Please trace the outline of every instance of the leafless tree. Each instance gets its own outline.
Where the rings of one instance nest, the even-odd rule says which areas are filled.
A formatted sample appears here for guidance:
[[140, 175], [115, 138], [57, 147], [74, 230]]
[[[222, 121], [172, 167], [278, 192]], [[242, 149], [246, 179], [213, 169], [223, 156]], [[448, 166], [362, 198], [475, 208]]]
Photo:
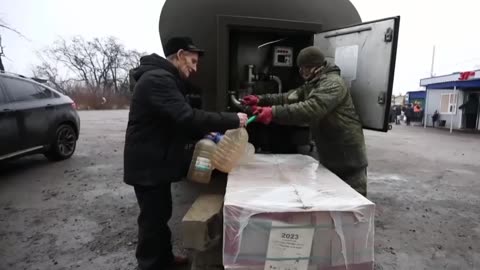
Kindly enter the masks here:
[[61, 74], [60, 74], [58, 66], [48, 61], [42, 60], [42, 64], [35, 67], [32, 71], [34, 77], [38, 78], [42, 78], [47, 80], [49, 84], [58, 90], [68, 95], [74, 87], [82, 82], [81, 80], [70, 78]]
[[[133, 50], [128, 50], [113, 37], [103, 38], [95, 38], [91, 40], [86, 40], [81, 37], [75, 37], [70, 40], [60, 39], [56, 41], [52, 47], [45, 49], [41, 55], [42, 60], [42, 64], [36, 68], [37, 73], [42, 76], [46, 77], [50, 80], [54, 80], [56, 85], [60, 88], [65, 87], [65, 83], [76, 81], [82, 81], [92, 92], [105, 95], [107, 91], [111, 90], [118, 93], [126, 89], [125, 84], [128, 83], [128, 71], [139, 64], [141, 53]], [[59, 78], [59, 66], [67, 68], [73, 75], [67, 80]]]
[[[24, 38], [28, 40], [26, 37], [17, 30], [16, 29], [11, 27], [4, 21], [0, 18], [0, 28], [5, 29], [11, 31]], [[0, 71], [5, 71], [5, 69], [2, 61], [2, 57], [5, 57], [4, 48], [4, 47], [2, 43], [2, 37], [0, 33]]]

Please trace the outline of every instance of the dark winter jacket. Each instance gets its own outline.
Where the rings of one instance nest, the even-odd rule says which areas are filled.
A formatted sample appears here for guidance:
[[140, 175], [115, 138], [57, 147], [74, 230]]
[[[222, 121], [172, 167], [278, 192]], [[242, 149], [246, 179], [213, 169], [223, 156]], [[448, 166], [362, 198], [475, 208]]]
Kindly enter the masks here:
[[414, 116], [414, 112], [413, 107], [407, 107], [405, 111], [405, 116], [408, 118], [410, 118]]
[[135, 185], [151, 186], [162, 183], [178, 181], [186, 175], [191, 157], [191, 151], [186, 151], [188, 144], [209, 132], [224, 132], [229, 129], [238, 128], [239, 120], [235, 113], [224, 113], [208, 112], [192, 108], [186, 100], [186, 83], [180, 78], [178, 70], [167, 60], [155, 54], [141, 57], [140, 66], [131, 71], [132, 83], [136, 84], [132, 87], [134, 92], [131, 103], [124, 151], [124, 180], [126, 184]]

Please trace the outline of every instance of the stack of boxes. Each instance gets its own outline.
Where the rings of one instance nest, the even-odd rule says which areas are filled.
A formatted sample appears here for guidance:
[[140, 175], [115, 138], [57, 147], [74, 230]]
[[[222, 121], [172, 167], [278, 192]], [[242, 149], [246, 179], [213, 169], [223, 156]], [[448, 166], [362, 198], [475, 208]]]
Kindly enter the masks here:
[[256, 162], [239, 168], [229, 175], [224, 204], [224, 246], [223, 255], [225, 269], [270, 269], [275, 270], [292, 269], [299, 270], [316, 269], [320, 270], [347, 269], [373, 269], [374, 253], [374, 204], [356, 192], [334, 174], [318, 164], [315, 160], [307, 156], [295, 155], [256, 155]]
[[[255, 159], [249, 163], [241, 165], [229, 174], [225, 197], [214, 195], [201, 196], [194, 204], [183, 220], [184, 238], [184, 247], [196, 250], [192, 269], [215, 269], [223, 266], [227, 269], [244, 270], [335, 270], [339, 269], [360, 270], [372, 270], [374, 266], [374, 219], [375, 205], [350, 187], [335, 175], [320, 165], [312, 157], [301, 155], [255, 155]], [[223, 232], [220, 226], [223, 215]]]

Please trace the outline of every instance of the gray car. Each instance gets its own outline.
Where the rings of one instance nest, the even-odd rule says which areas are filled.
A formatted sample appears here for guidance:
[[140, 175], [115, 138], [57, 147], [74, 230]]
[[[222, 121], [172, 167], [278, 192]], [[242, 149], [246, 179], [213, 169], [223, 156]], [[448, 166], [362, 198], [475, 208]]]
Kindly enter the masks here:
[[70, 98], [46, 85], [20, 75], [1, 72], [0, 77], [0, 161], [32, 154], [42, 153], [49, 159], [53, 161], [63, 160], [71, 157], [75, 151], [80, 129], [80, 119], [74, 101]]

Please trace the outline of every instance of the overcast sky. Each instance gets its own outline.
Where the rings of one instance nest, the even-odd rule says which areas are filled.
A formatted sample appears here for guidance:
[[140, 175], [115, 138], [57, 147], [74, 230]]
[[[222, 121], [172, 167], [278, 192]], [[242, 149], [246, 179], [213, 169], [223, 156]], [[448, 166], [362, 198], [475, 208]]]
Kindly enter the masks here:
[[[163, 1], [159, 0], [67, 0], [0, 0], [0, 18], [21, 32], [29, 41], [11, 32], [0, 28], [7, 57], [3, 62], [9, 71], [31, 75], [32, 67], [38, 63], [35, 52], [51, 44], [59, 37], [68, 37], [80, 35], [86, 38], [115, 36], [128, 48], [140, 51], [162, 53], [158, 29], [158, 21]], [[396, 94], [419, 89], [419, 79], [429, 77], [430, 73], [433, 45], [436, 45], [436, 55], [434, 73], [439, 75], [480, 68], [480, 35], [478, 35], [478, 10], [480, 3], [476, 0], [439, 1], [434, 0], [352, 0], [364, 22], [392, 16], [401, 15], [401, 20], [394, 89]]]

